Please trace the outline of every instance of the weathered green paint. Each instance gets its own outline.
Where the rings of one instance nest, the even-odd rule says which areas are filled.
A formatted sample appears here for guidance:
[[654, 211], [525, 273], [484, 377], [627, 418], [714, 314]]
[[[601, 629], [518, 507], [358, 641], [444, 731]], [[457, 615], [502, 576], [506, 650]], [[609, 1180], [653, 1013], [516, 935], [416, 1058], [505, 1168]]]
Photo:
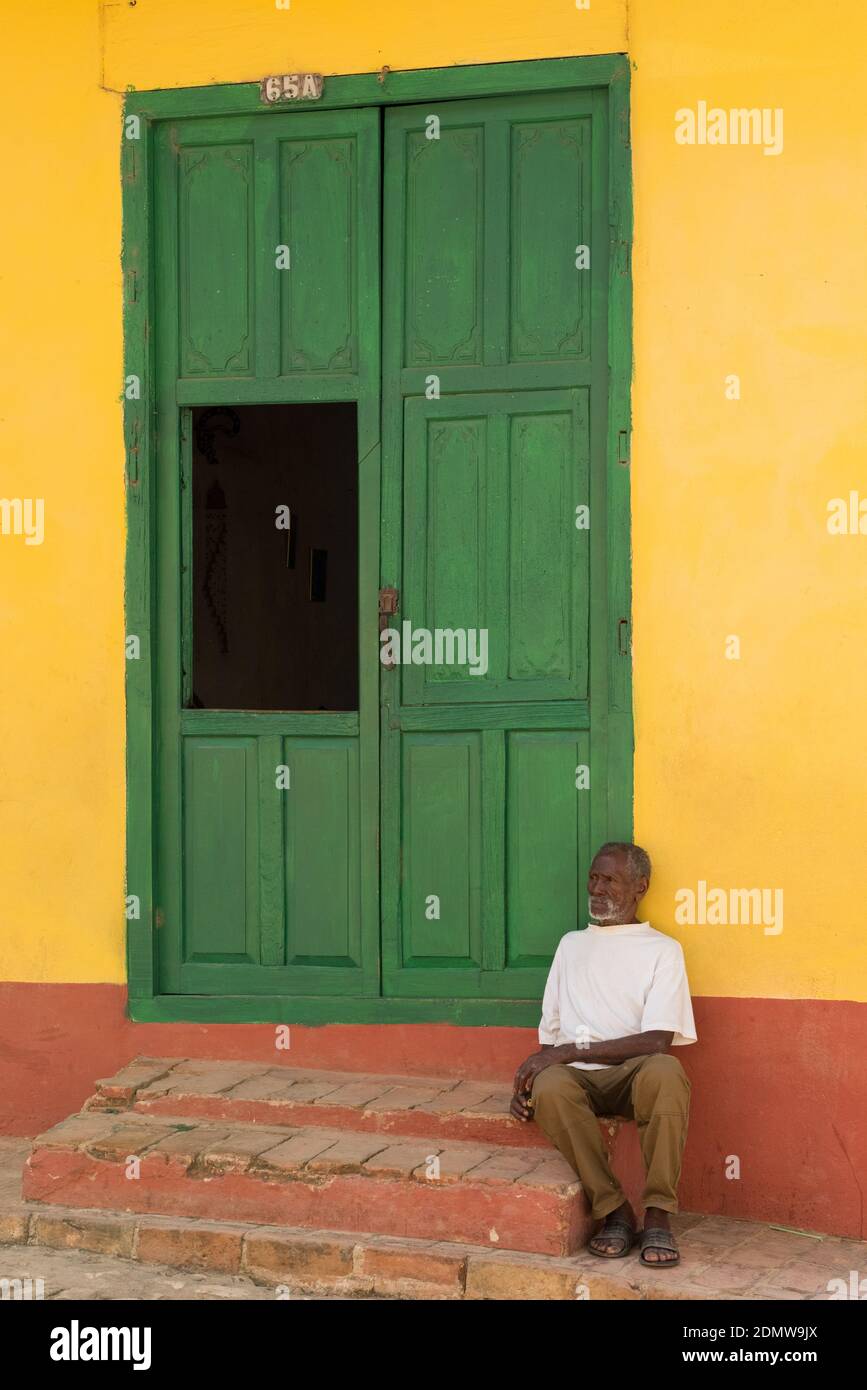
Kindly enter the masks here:
[[[552, 945], [573, 924], [591, 844], [631, 830], [630, 659], [620, 652], [618, 622], [629, 617], [628, 468], [616, 461], [630, 422], [628, 64], [620, 56], [328, 79], [317, 109], [290, 112], [261, 107], [255, 84], [130, 95], [126, 108], [142, 117], [142, 140], [124, 146], [126, 370], [143, 374], [143, 401], [126, 403], [129, 534], [126, 627], [142, 636], [142, 662], [128, 664], [128, 892], [141, 896], [142, 921], [129, 923], [130, 1006], [134, 1018], [309, 1021], [430, 1021], [532, 1024]], [[188, 522], [178, 487], [183, 406], [354, 399], [359, 406], [361, 690], [358, 715], [272, 714], [180, 709], [184, 632], [178, 559]], [[415, 666], [383, 674], [377, 730], [376, 590], [381, 582], [402, 589], [401, 615], [418, 626], [489, 627], [491, 668], [485, 677]], [[379, 494], [378, 112], [386, 110], [382, 499]], [[382, 982], [378, 965], [378, 741], [382, 758]], [[218, 323], [204, 291], [218, 266], [232, 283]], [[590, 532], [557, 526], [562, 508], [590, 501]], [[592, 246], [591, 272], [551, 252], [563, 240]], [[298, 796], [271, 791], [275, 762], [292, 764]], [[282, 243], [297, 257], [283, 281], [262, 252]], [[218, 810], [203, 791], [220, 783], [236, 790]], [[575, 791], [575, 766], [591, 764], [591, 792]], [[441, 142], [424, 139], [425, 115], [441, 118]], [[424, 396], [429, 374], [440, 376], [440, 401]], [[439, 921], [424, 914], [429, 894], [441, 897]], [[178, 342], [166, 344], [165, 324], [179, 324]], [[191, 249], [217, 242], [194, 266]]]
[[358, 794], [358, 741], [346, 739], [286, 739], [285, 759], [293, 771], [293, 795], [287, 799], [285, 868], [288, 915], [289, 960], [294, 965], [311, 964], [361, 966], [363, 954], [359, 908], [360, 884]]
[[[302, 124], [286, 113], [265, 125], [242, 116], [158, 123], [155, 131], [156, 195], [154, 241], [158, 428], [155, 568], [160, 601], [156, 616], [158, 709], [156, 900], [161, 913], [158, 970], [162, 993], [369, 994], [380, 989], [376, 859], [378, 742], [376, 629], [379, 399], [379, 120], [374, 111], [311, 112]], [[328, 373], [351, 378], [358, 409], [361, 679], [358, 713], [266, 714], [184, 708], [191, 664], [191, 405], [200, 403], [316, 399], [318, 381]], [[277, 789], [277, 766], [290, 767], [291, 786]], [[289, 269], [277, 268], [280, 246], [289, 248]]]
[[587, 698], [589, 571], [589, 531], [574, 528], [576, 506], [589, 503], [589, 426], [587, 392], [530, 391], [468, 394], [431, 401], [416, 396], [405, 401], [404, 549], [401, 615], [426, 628], [488, 629], [488, 671], [480, 676], [450, 665], [404, 667], [401, 702], [407, 706]]
[[255, 994], [252, 990], [248, 995], [228, 995], [217, 998], [207, 995], [160, 995], [129, 1000], [129, 1017], [142, 1022], [175, 1022], [280, 1023], [319, 1025], [334, 1022], [353, 1024], [393, 1024], [441, 1021], [472, 1026], [499, 1026], [532, 1027], [538, 1024], [540, 1003], [537, 999], [525, 1001], [492, 1000], [483, 998], [457, 999], [447, 1002], [422, 998], [416, 999], [331, 997]]
[[[611, 235], [607, 305], [609, 372], [606, 457], [607, 519], [606, 567], [607, 571], [607, 689], [596, 687], [597, 699], [608, 707], [608, 735], [606, 741], [608, 802], [605, 833], [615, 838], [631, 839], [633, 820], [633, 769], [630, 478], [632, 335], [632, 295], [631, 256], [633, 228], [630, 147], [629, 67], [626, 62], [613, 76], [608, 90], [608, 200]], [[625, 622], [625, 640], [621, 640], [618, 623]], [[621, 435], [627, 447], [621, 453]]]
[[[629, 68], [626, 54], [613, 54], [571, 58], [550, 59], [327, 77], [321, 99], [317, 100], [315, 111], [353, 107], [385, 107], [420, 101], [449, 101], [460, 98], [533, 93], [571, 89], [608, 88], [619, 82], [628, 92]], [[259, 84], [253, 82], [188, 88], [162, 89], [128, 93], [125, 110], [147, 121], [214, 115], [244, 114], [267, 120], [286, 111], [261, 102]], [[295, 117], [303, 119], [308, 110], [298, 110]]]
[[[579, 920], [594, 824], [608, 834], [607, 698], [608, 624], [606, 557], [606, 418], [608, 406], [608, 116], [605, 92], [593, 90], [390, 109], [385, 116], [384, 449], [383, 581], [401, 591], [400, 617], [419, 629], [488, 629], [490, 666], [484, 675], [452, 667], [404, 666], [383, 676], [382, 879], [384, 993], [397, 996], [538, 998], [556, 941]], [[576, 508], [590, 505], [590, 529], [576, 527]], [[590, 789], [575, 787], [578, 766], [590, 766]], [[465, 292], [456, 305], [444, 290], [453, 277]], [[578, 268], [578, 247], [590, 246], [590, 268]], [[440, 139], [426, 138], [431, 114], [440, 120]], [[441, 397], [429, 400], [434, 377]]]
[[127, 916], [127, 977], [130, 998], [149, 998], [160, 992], [156, 974], [156, 938], [154, 908], [154, 655], [152, 650], [154, 469], [153, 452], [155, 405], [152, 323], [152, 122], [142, 120], [139, 140], [122, 139], [124, 339], [124, 379], [134, 376], [139, 382], [139, 393], [124, 398], [124, 422], [127, 546], [125, 588], [125, 632], [140, 639], [140, 658], [126, 661], [126, 757], [127, 797], [125, 894], [138, 900], [139, 916]]
[[261, 809], [258, 791], [259, 749], [254, 738], [193, 738], [182, 740], [183, 772], [182, 784], [184, 837], [182, 865], [184, 914], [183, 947], [185, 961], [256, 962], [260, 959], [259, 925]]

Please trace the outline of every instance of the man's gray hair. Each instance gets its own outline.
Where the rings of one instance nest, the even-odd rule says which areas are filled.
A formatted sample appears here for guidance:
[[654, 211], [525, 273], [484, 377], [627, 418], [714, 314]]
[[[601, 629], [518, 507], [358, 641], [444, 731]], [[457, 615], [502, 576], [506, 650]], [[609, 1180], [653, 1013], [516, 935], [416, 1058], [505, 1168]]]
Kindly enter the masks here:
[[646, 850], [636, 844], [627, 842], [607, 842], [597, 851], [597, 855], [607, 852], [618, 851], [625, 855], [632, 880], [636, 881], [643, 877], [650, 881], [652, 870], [652, 866], [650, 857]]

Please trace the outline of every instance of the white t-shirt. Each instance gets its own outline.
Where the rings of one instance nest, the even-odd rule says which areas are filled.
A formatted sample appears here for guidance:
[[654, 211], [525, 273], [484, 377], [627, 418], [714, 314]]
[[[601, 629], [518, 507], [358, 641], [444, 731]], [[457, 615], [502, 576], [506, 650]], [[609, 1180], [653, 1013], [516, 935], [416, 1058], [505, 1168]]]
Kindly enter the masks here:
[[[610, 926], [589, 925], [586, 930], [569, 932], [560, 940], [547, 980], [538, 1035], [540, 1044], [558, 1045], [608, 1041], [649, 1031], [673, 1031], [672, 1045], [684, 1045], [697, 1040], [683, 951], [679, 942], [644, 923]], [[568, 1065], [594, 1070], [609, 1063], [575, 1062]]]

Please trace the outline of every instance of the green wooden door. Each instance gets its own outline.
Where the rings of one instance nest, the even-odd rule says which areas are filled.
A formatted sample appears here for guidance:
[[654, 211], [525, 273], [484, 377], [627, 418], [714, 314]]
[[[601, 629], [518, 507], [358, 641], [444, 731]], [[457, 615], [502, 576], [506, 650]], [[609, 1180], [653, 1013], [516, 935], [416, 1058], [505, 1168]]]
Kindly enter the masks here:
[[[536, 1001], [558, 937], [581, 922], [589, 853], [602, 840], [631, 833], [627, 506], [625, 375], [628, 270], [618, 238], [623, 214], [610, 187], [609, 89], [590, 89], [374, 109], [305, 110], [158, 122], [154, 139], [153, 261], [156, 380], [153, 575], [155, 916], [159, 991], [165, 995], [312, 998], [305, 1016], [348, 1017], [339, 1001], [385, 994], [415, 1017], [449, 1017], [449, 1000]], [[204, 409], [309, 408], [326, 402], [357, 410], [357, 699], [352, 708], [202, 707], [191, 674], [196, 662], [196, 556], [197, 432]], [[397, 632], [421, 633], [417, 660], [388, 669], [379, 662], [378, 587], [398, 589]]]
[[[185, 120], [161, 125], [156, 133], [154, 261], [156, 284], [157, 433], [156, 528], [157, 803], [154, 824], [159, 977], [162, 992], [207, 995], [365, 995], [379, 991], [377, 557], [379, 517], [380, 113], [353, 110]], [[357, 411], [357, 653], [357, 709], [202, 708], [192, 684], [195, 600], [193, 490], [194, 433], [203, 408], [221, 409], [233, 421], [254, 407], [307, 407], [320, 403], [349, 402]], [[250, 472], [267, 464], [280, 484], [280, 452], [292, 448], [291, 411], [273, 429], [262, 416], [257, 427], [273, 452], [246, 460]], [[244, 584], [243, 557], [235, 556], [221, 583]], [[290, 640], [276, 621], [263, 640], [278, 646]], [[297, 640], [286, 670], [309, 656]], [[272, 509], [270, 541], [264, 519], [261, 545], [276, 542]]]
[[[608, 125], [604, 93], [571, 93], [391, 109], [385, 115], [383, 584], [399, 589], [397, 629], [417, 643], [419, 665], [402, 660], [382, 675], [382, 868], [384, 993], [412, 997], [538, 998], [554, 947], [562, 934], [583, 923], [586, 875], [592, 844], [628, 827], [608, 795], [612, 641], [619, 617], [608, 612], [606, 573], [610, 228], [607, 185]], [[487, 633], [487, 661], [465, 662], [455, 634]], [[419, 629], [430, 634], [432, 658], [427, 660]]]

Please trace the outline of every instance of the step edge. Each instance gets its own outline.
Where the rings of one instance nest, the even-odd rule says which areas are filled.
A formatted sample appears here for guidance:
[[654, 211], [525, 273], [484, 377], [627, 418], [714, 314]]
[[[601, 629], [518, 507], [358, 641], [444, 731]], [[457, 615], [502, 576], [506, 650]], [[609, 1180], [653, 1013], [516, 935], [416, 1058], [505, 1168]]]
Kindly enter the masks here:
[[[407, 1174], [369, 1171], [365, 1172], [363, 1166], [345, 1171], [324, 1169], [307, 1169], [307, 1162], [314, 1162], [318, 1154], [294, 1168], [283, 1169], [258, 1164], [254, 1157], [241, 1171], [215, 1168], [211, 1171], [197, 1159], [189, 1163], [178, 1162], [174, 1164], [190, 1182], [198, 1181], [203, 1165], [209, 1182], [217, 1182], [226, 1177], [245, 1177], [276, 1186], [296, 1182], [306, 1183], [310, 1186], [323, 1187], [336, 1178], [358, 1178], [380, 1184], [388, 1183], [424, 1189], [426, 1181], [430, 1187], [460, 1187], [465, 1192], [472, 1194], [500, 1189], [527, 1191], [540, 1194], [557, 1203], [572, 1203], [580, 1200], [584, 1189], [578, 1179], [568, 1183], [540, 1183], [526, 1182], [533, 1170], [512, 1179], [473, 1177], [473, 1171], [432, 1180], [416, 1177], [415, 1170]], [[24, 1168], [31, 1169], [31, 1161], [35, 1154], [44, 1152], [80, 1154], [91, 1164], [122, 1168], [127, 1160], [106, 1158], [90, 1152], [87, 1140], [75, 1145], [46, 1145], [33, 1148]], [[156, 1148], [144, 1150], [141, 1155], [142, 1160], [155, 1156]], [[170, 1155], [166, 1160], [166, 1166], [173, 1165]], [[343, 1137], [346, 1131], [339, 1131], [335, 1138]], [[506, 1149], [506, 1155], [514, 1151]]]
[[[27, 1163], [36, 1152], [55, 1150], [89, 1153], [89, 1145], [99, 1141], [92, 1137], [79, 1140], [66, 1140], [61, 1133], [57, 1142], [47, 1142], [63, 1125], [74, 1119], [91, 1119], [97, 1114], [132, 1116], [131, 1128], [159, 1130], [168, 1126], [178, 1132], [189, 1132], [199, 1128], [216, 1129], [223, 1127], [240, 1134], [258, 1134], [275, 1133], [280, 1142], [301, 1132], [307, 1134], [321, 1132], [337, 1141], [351, 1134], [365, 1139], [371, 1132], [346, 1125], [342, 1127], [303, 1125], [296, 1129], [286, 1124], [262, 1124], [252, 1121], [228, 1120], [200, 1120], [195, 1124], [188, 1123], [189, 1116], [168, 1114], [152, 1115], [141, 1112], [124, 1110], [119, 1112], [76, 1112], [32, 1140]], [[432, 1143], [440, 1142], [452, 1149], [463, 1150], [477, 1148], [483, 1144], [490, 1150], [490, 1157], [512, 1157], [517, 1152], [528, 1151], [538, 1155], [538, 1165], [555, 1159], [559, 1152], [552, 1146], [526, 1146], [524, 1151], [516, 1146], [481, 1140], [450, 1139], [446, 1136], [427, 1135], [415, 1136], [395, 1134], [381, 1136], [384, 1147], [398, 1147], [414, 1141], [419, 1144], [428, 1140]], [[568, 1186], [582, 1187], [577, 1177]], [[112, 1162], [101, 1158], [95, 1161]]]
[[457, 1088], [460, 1084], [471, 1084], [490, 1088], [492, 1092], [510, 1090], [511, 1083], [507, 1080], [493, 1080], [471, 1076], [451, 1076], [387, 1072], [382, 1073], [365, 1070], [353, 1071], [336, 1068], [320, 1068], [313, 1066], [283, 1066], [278, 1062], [273, 1064], [245, 1059], [220, 1059], [192, 1057], [171, 1059], [167, 1058], [138, 1057], [121, 1066], [113, 1076], [94, 1079], [94, 1086], [109, 1086], [116, 1083], [117, 1077], [136, 1066], [163, 1067], [168, 1071], [186, 1062], [205, 1067], [212, 1066], [215, 1070], [225, 1066], [248, 1066], [275, 1072], [295, 1073], [306, 1079], [339, 1078], [340, 1086], [362, 1081], [400, 1086], [427, 1087], [445, 1090]]
[[[351, 1273], [291, 1280], [297, 1292], [373, 1292], [391, 1296], [491, 1302], [466, 1286], [489, 1265], [502, 1274], [512, 1269], [530, 1278], [536, 1274], [548, 1284], [539, 1299], [551, 1300], [551, 1278], [583, 1283], [588, 1278], [591, 1302], [593, 1283], [609, 1295], [619, 1293], [632, 1301], [671, 1300], [733, 1301], [730, 1294], [662, 1284], [640, 1277], [638, 1281], [589, 1266], [580, 1254], [568, 1256], [485, 1248], [456, 1241], [452, 1252], [449, 1242], [359, 1232], [215, 1221], [147, 1213], [116, 1212], [90, 1208], [46, 1207], [42, 1203], [22, 1202], [16, 1214], [27, 1217], [26, 1245], [31, 1248], [87, 1250], [87, 1246], [38, 1239], [39, 1221], [44, 1218], [81, 1227], [103, 1228], [110, 1223], [130, 1232], [129, 1254], [114, 1256], [141, 1265], [161, 1263], [169, 1267], [194, 1272], [206, 1270], [243, 1276], [259, 1287], [285, 1287], [294, 1271], [265, 1273], [263, 1265], [247, 1259], [247, 1242], [271, 1240], [312, 1249], [330, 1244], [352, 1251]], [[203, 1262], [141, 1259], [138, 1254], [141, 1229], [176, 1234], [222, 1234], [239, 1236], [238, 1268], [224, 1269]], [[364, 1270], [364, 1255], [407, 1256], [435, 1259], [453, 1255], [458, 1277], [452, 1290], [430, 1280], [376, 1276]], [[0, 1210], [0, 1221], [13, 1210], [9, 1205]], [[574, 1295], [563, 1294], [560, 1301], [581, 1301]], [[0, 1247], [22, 1242], [0, 1240]], [[526, 1288], [514, 1298], [527, 1298]]]

